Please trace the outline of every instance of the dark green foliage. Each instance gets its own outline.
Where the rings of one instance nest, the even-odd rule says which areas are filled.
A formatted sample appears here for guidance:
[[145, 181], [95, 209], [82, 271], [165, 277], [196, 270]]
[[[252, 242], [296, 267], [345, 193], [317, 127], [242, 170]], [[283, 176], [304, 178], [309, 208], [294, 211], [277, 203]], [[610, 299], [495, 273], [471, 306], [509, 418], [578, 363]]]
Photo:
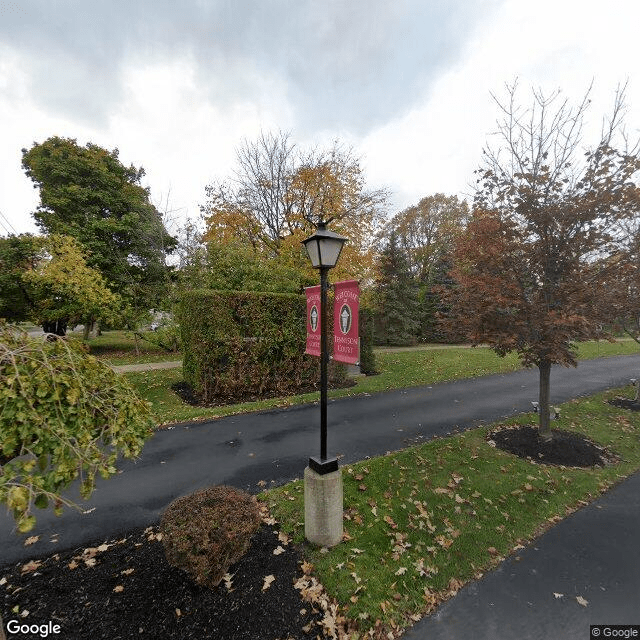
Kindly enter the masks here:
[[374, 375], [378, 373], [376, 366], [375, 354], [373, 350], [374, 338], [374, 312], [367, 308], [361, 306], [359, 313], [360, 351], [360, 372], [369, 375]]
[[260, 510], [254, 497], [242, 491], [226, 486], [213, 486], [174, 500], [167, 508], [161, 518], [160, 527], [167, 563], [187, 572], [197, 584], [212, 588], [218, 585], [230, 567], [242, 557], [249, 547], [252, 535], [259, 529], [261, 521]]
[[115, 463], [119, 455], [131, 458], [139, 454], [145, 440], [152, 434], [153, 424], [148, 406], [137, 397], [124, 379], [93, 357], [87, 355], [81, 344], [63, 339], [48, 341], [41, 338], [34, 339], [14, 327], [0, 326], [0, 503], [5, 503], [12, 512], [20, 531], [28, 531], [36, 521], [31, 512], [32, 506], [46, 507], [51, 499], [57, 507], [61, 506], [60, 492], [79, 476], [83, 479], [80, 495], [87, 499], [93, 490], [95, 474], [100, 473], [105, 479], [116, 472]]
[[24, 234], [0, 239], [0, 317], [12, 322], [19, 322], [29, 319], [33, 301], [29, 291], [30, 287], [24, 282], [22, 277], [24, 273], [35, 268], [39, 261], [39, 255], [42, 249], [42, 238], [37, 237], [30, 234]]
[[33, 214], [40, 228], [47, 233], [69, 235], [78, 240], [89, 253], [88, 265], [100, 271], [112, 288], [120, 294], [147, 308], [156, 306], [156, 299], [166, 294], [168, 271], [165, 265], [165, 254], [175, 246], [175, 241], [166, 231], [159, 213], [150, 201], [149, 192], [140, 183], [145, 171], [132, 166], [126, 167], [120, 162], [117, 149], [109, 151], [89, 142], [84, 148], [71, 139], [52, 137], [40, 144], [34, 144], [30, 150], [23, 149], [23, 167], [40, 191], [41, 204]]
[[[223, 400], [243, 399], [248, 396], [289, 395], [316, 385], [319, 380], [319, 358], [304, 354], [306, 338], [306, 304], [304, 296], [293, 294], [273, 294], [249, 292], [200, 290], [184, 293], [178, 306], [178, 320], [181, 328], [184, 378], [205, 403]], [[347, 372], [343, 365], [332, 362], [329, 368], [330, 380], [336, 383], [344, 381]]]
[[391, 231], [388, 243], [381, 255], [379, 267], [379, 278], [376, 284], [377, 309], [376, 328], [376, 341], [381, 344], [396, 345], [406, 345], [415, 343], [419, 327], [419, 319], [420, 309], [418, 297], [418, 289], [410, 272], [408, 260], [398, 243], [396, 233]]

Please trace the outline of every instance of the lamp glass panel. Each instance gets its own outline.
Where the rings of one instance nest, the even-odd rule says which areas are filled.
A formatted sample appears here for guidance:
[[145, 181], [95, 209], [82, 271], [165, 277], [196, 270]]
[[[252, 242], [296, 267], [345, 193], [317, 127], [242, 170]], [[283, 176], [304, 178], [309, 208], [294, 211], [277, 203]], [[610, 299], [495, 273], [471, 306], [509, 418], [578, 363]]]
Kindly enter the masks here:
[[314, 238], [305, 243], [306, 248], [313, 267], [316, 268], [320, 266], [320, 257], [318, 243], [317, 239]]
[[319, 243], [321, 246], [320, 250], [321, 254], [321, 262], [322, 266], [330, 267], [334, 267], [336, 264], [340, 255], [343, 244], [342, 240], [323, 238]]

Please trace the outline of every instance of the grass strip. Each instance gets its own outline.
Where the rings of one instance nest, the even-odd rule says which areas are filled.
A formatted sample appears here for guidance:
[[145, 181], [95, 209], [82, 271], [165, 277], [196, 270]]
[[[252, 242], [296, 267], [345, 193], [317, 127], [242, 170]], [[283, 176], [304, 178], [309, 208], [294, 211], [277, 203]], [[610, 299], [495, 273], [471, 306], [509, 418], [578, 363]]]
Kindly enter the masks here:
[[[628, 398], [634, 389], [627, 387], [564, 403], [560, 428], [581, 433], [618, 454], [622, 461], [606, 468], [580, 469], [535, 464], [489, 446], [486, 436], [496, 425], [476, 429], [343, 467], [345, 541], [327, 552], [304, 542], [303, 554], [329, 595], [337, 601], [341, 612], [363, 635], [373, 629], [372, 637], [386, 637], [387, 632], [395, 633], [434, 610], [438, 603], [454, 595], [464, 583], [480, 577], [557, 522], [640, 468], [640, 414], [612, 407], [606, 400], [621, 392]], [[299, 480], [260, 494], [282, 529], [300, 543], [304, 541], [303, 483]], [[504, 425], [535, 423], [534, 414], [527, 414], [499, 423]]]

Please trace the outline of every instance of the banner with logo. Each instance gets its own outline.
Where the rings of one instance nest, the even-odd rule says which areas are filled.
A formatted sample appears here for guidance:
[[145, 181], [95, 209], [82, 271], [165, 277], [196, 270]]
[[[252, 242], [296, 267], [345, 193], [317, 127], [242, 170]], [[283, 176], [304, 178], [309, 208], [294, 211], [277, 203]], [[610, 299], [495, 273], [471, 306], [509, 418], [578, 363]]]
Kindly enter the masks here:
[[358, 328], [359, 306], [359, 291], [358, 280], [339, 282], [334, 284], [334, 338], [333, 359], [344, 363], [353, 364], [359, 363], [359, 332]]
[[305, 353], [315, 356], [321, 356], [321, 287], [319, 285], [305, 288], [307, 303], [307, 337]]

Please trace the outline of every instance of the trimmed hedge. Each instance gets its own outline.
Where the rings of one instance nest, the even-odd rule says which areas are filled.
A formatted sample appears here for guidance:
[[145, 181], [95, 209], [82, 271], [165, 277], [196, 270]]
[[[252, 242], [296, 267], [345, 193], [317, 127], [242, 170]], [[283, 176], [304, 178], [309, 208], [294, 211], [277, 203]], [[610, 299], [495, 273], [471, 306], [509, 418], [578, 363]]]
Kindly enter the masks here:
[[[306, 339], [306, 300], [305, 295], [207, 290], [192, 290], [183, 295], [178, 306], [178, 318], [181, 329], [183, 352], [183, 377], [205, 404], [214, 401], [293, 394], [319, 385], [320, 358], [304, 355]], [[329, 367], [329, 380], [336, 385], [346, 380], [346, 366], [332, 361]], [[331, 328], [332, 317], [330, 313], [329, 324]]]

